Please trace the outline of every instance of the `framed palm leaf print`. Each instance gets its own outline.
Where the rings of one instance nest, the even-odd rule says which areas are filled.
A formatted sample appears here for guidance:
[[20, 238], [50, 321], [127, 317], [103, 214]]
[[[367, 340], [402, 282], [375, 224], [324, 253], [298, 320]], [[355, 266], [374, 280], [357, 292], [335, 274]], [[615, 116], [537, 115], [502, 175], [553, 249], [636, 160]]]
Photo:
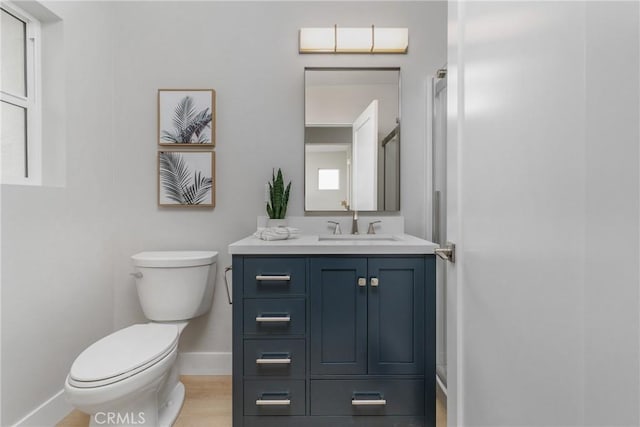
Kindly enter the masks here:
[[211, 89], [158, 89], [158, 131], [159, 145], [164, 146], [173, 145], [208, 146], [215, 147], [215, 91]]
[[187, 150], [189, 151], [158, 151], [158, 206], [201, 207], [213, 208], [215, 204], [215, 152], [209, 151]]

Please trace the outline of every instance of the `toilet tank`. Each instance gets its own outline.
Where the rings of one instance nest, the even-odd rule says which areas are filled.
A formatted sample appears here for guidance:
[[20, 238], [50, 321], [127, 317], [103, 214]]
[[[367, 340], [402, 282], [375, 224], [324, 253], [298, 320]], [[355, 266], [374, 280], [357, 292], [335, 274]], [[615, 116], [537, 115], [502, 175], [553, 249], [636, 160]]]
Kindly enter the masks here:
[[212, 303], [217, 270], [217, 252], [211, 251], [157, 251], [153, 252], [142, 252], [132, 256], [133, 264], [135, 268], [136, 285], [140, 302], [145, 315], [149, 319], [153, 321], [176, 321], [190, 319], [201, 315], [210, 310]]

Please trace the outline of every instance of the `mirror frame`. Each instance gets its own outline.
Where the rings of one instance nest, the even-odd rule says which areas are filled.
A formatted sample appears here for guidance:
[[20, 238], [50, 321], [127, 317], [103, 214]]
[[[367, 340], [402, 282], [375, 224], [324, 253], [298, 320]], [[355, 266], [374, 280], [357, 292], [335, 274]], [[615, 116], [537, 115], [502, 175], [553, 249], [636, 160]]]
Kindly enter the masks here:
[[[402, 79], [401, 66], [395, 67], [305, 67], [303, 78], [303, 176], [303, 211], [305, 216], [350, 216], [353, 211], [349, 210], [307, 210], [306, 205], [306, 142], [305, 138], [306, 132], [306, 91], [307, 71], [398, 71], [398, 104], [397, 109], [398, 113], [397, 122], [398, 136], [401, 135], [402, 117], [402, 113], [401, 109], [402, 103]], [[375, 213], [378, 215], [396, 215], [400, 213], [402, 208], [401, 179], [401, 173], [398, 177], [399, 192], [398, 197], [398, 209], [393, 211], [389, 210], [374, 210], [358, 211], [358, 213]], [[400, 163], [400, 172], [401, 170], [401, 160], [402, 146], [400, 138], [400, 143], [398, 146], [398, 160]]]

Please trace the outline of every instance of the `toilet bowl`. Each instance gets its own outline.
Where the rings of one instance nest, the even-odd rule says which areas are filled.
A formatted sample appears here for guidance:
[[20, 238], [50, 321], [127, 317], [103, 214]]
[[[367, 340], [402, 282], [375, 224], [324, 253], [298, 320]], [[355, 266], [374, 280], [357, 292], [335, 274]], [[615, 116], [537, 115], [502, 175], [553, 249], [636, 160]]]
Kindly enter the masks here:
[[210, 310], [216, 273], [217, 252], [144, 252], [133, 256], [138, 294], [146, 317], [154, 321], [149, 323], [133, 325], [110, 334], [90, 346], [75, 359], [65, 382], [65, 394], [68, 401], [78, 409], [91, 415], [90, 426], [106, 425], [113, 426], [171, 426], [179, 414], [184, 398], [184, 386], [180, 383], [176, 363], [179, 338], [189, 319], [205, 313]]

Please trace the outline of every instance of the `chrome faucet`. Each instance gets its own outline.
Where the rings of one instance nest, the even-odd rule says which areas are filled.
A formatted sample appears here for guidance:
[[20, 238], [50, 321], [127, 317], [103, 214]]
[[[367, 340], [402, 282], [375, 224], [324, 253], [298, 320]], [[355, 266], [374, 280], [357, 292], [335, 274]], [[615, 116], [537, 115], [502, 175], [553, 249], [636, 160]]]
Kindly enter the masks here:
[[356, 210], [353, 210], [352, 227], [351, 234], [355, 235], [359, 234], [358, 229], [358, 214]]
[[336, 221], [326, 221], [329, 223], [334, 225], [334, 229], [333, 233], [334, 235], [338, 235], [342, 234], [340, 223]]
[[376, 234], [374, 225], [383, 222], [380, 220], [376, 220], [378, 221], [373, 221], [369, 223], [368, 231], [367, 234]]
[[341, 205], [348, 211], [352, 212], [353, 217], [352, 218], [352, 227], [351, 234], [355, 235], [359, 234], [358, 227], [358, 214], [356, 210], [352, 210], [351, 211], [350, 206], [346, 200], [342, 200], [344, 201], [341, 201]]

